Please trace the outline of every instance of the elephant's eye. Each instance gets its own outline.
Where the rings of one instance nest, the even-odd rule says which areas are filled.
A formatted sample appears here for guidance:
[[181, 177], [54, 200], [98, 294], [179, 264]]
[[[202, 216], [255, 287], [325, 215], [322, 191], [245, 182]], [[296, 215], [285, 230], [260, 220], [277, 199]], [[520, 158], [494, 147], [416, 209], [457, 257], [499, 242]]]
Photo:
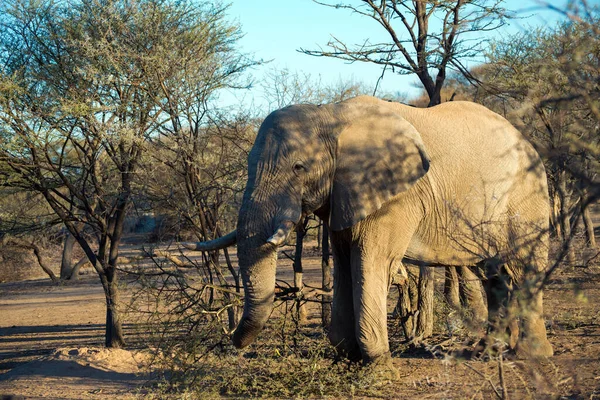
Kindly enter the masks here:
[[306, 167], [300, 162], [296, 162], [293, 167], [295, 173], [298, 174], [306, 171]]

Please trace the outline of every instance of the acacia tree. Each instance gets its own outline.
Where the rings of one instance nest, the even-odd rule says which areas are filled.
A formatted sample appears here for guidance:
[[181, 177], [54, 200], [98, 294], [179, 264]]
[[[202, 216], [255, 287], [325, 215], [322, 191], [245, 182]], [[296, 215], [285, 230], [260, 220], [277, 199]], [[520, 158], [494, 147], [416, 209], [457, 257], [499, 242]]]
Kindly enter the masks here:
[[344, 9], [376, 21], [388, 39], [382, 42], [374, 42], [367, 38], [361, 44], [350, 45], [345, 41], [334, 36], [327, 44], [328, 49], [311, 50], [301, 49], [307, 55], [332, 57], [352, 62], [367, 62], [381, 65], [383, 69], [390, 68], [395, 72], [402, 74], [416, 74], [429, 98], [428, 107], [441, 103], [440, 95], [449, 68], [468, 73], [461, 60], [477, 57], [480, 53], [486, 40], [481, 35], [503, 26], [508, 16], [507, 12], [502, 6], [503, 0], [366, 0], [349, 3], [328, 3], [314, 0], [318, 4], [338, 9]]
[[[372, 93], [373, 89], [369, 87], [362, 82], [353, 80], [340, 80], [336, 82], [328, 84], [324, 84], [319, 77], [314, 77], [310, 74], [284, 68], [282, 69], [271, 69], [266, 75], [262, 83], [263, 96], [267, 103], [267, 111], [270, 112], [290, 105], [302, 103], [313, 104], [321, 104], [339, 102], [360, 95]], [[400, 94], [394, 95], [386, 93], [383, 97], [398, 99], [403, 96]]]
[[[100, 277], [106, 297], [106, 347], [121, 347], [124, 343], [121, 317], [118, 308], [118, 285], [117, 262], [125, 218], [135, 190], [140, 161], [149, 139], [171, 111], [164, 89], [182, 85], [180, 66], [202, 57], [212, 58], [221, 51], [228, 52], [231, 48], [220, 44], [235, 42], [237, 29], [223, 21], [223, 8], [189, 1], [147, 0], [132, 2], [121, 0], [76, 0], [61, 2], [31, 0], [2, 2], [0, 69], [0, 160], [7, 168], [2, 169], [2, 185], [40, 193], [81, 247]], [[218, 50], [206, 53], [207, 37], [220, 36], [221, 42], [208, 42]], [[94, 240], [82, 233], [84, 229], [92, 232]]]
[[[235, 51], [234, 44], [242, 36], [238, 27], [225, 25], [223, 19], [226, 8], [220, 8], [212, 15], [215, 26], [208, 26], [201, 31], [195, 51], [191, 51], [189, 44], [173, 43], [175, 51], [180, 53], [168, 67], [169, 73], [178, 79], [178, 85], [161, 85], [161, 94], [165, 100], [165, 114], [152, 139], [151, 162], [145, 164], [154, 170], [148, 176], [145, 197], [151, 199], [151, 204], [164, 214], [182, 221], [180, 227], [191, 231], [196, 241], [205, 241], [215, 238], [235, 225], [235, 219], [246, 179], [246, 161], [249, 150], [254, 140], [256, 120], [246, 112], [217, 107], [219, 90], [225, 88], [247, 88], [249, 83], [242, 74], [250, 67], [259, 64], [246, 56]], [[219, 259], [220, 250], [202, 253], [203, 266], [200, 270], [209, 284], [228, 285], [223, 273]], [[224, 248], [226, 266], [235, 283], [235, 289], [238, 293], [241, 288], [238, 275], [231, 261], [228, 250]], [[228, 308], [229, 328], [233, 329], [237, 323], [235, 309]], [[220, 293], [210, 289], [211, 298]], [[229, 297], [228, 292], [223, 292], [225, 297]]]

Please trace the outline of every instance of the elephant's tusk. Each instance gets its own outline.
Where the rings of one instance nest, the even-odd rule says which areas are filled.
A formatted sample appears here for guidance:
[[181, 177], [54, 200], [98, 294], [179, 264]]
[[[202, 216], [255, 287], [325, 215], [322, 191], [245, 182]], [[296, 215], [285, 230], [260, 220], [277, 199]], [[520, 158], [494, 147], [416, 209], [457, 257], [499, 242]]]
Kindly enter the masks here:
[[192, 243], [182, 243], [182, 246], [190, 250], [199, 251], [209, 251], [222, 249], [234, 245], [237, 241], [237, 231], [235, 230], [226, 235], [209, 241]]
[[282, 222], [279, 226], [275, 232], [271, 237], [267, 239], [267, 243], [269, 243], [276, 247], [278, 247], [284, 244], [294, 228], [295, 224], [291, 221], [287, 220]]

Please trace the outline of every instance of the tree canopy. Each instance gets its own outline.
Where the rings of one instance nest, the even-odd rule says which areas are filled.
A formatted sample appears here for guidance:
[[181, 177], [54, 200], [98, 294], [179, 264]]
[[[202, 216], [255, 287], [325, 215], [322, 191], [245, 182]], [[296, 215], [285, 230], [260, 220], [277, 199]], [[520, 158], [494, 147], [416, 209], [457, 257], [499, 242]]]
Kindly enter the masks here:
[[66, 0], [7, 0], [0, 7], [0, 172], [2, 185], [41, 194], [61, 222], [75, 238], [96, 270], [104, 286], [107, 304], [106, 346], [120, 346], [123, 342], [122, 328], [117, 310], [117, 261], [124, 222], [138, 183], [142, 157], [151, 140], [164, 130], [176, 135], [180, 126], [193, 126], [197, 129], [203, 121], [210, 100], [220, 88], [243, 86], [239, 76], [253, 62], [237, 51], [235, 45], [241, 34], [238, 26], [225, 20], [226, 7], [205, 2], [170, 0]]

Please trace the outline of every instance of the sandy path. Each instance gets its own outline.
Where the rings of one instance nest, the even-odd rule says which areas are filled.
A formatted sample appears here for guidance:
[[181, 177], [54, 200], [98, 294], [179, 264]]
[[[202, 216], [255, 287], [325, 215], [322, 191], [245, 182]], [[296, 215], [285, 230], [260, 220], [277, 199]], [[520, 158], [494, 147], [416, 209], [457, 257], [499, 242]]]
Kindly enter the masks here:
[[[105, 305], [104, 294], [98, 277], [91, 271], [77, 281], [55, 285], [48, 278], [0, 284], [0, 396], [6, 394], [26, 394], [28, 398], [80, 399], [85, 398], [115, 398], [124, 399], [131, 398], [147, 380], [148, 376], [144, 375], [135, 363], [130, 362], [137, 353], [135, 349], [142, 347], [143, 343], [136, 343], [135, 326], [126, 322], [124, 326], [128, 351], [123, 350], [111, 353], [103, 349], [104, 337]], [[320, 259], [314, 258], [304, 262], [306, 271], [304, 279], [309, 284], [318, 285], [320, 278]], [[281, 255], [278, 270], [278, 279], [293, 282], [293, 274], [290, 260]], [[121, 291], [122, 302], [128, 301], [127, 289]]]
[[[103, 290], [96, 276], [85, 276], [78, 282], [57, 286], [46, 279], [4, 284], [0, 285], [0, 372], [6, 372], [0, 376], [0, 394], [26, 393], [28, 398], [70, 398], [75, 399], [120, 397], [144, 382], [144, 377], [135, 375], [139, 371], [137, 366], [123, 361], [132, 357], [129, 351], [112, 354], [103, 353], [105, 306]], [[116, 371], [115, 366], [126, 365], [121, 371]]]

